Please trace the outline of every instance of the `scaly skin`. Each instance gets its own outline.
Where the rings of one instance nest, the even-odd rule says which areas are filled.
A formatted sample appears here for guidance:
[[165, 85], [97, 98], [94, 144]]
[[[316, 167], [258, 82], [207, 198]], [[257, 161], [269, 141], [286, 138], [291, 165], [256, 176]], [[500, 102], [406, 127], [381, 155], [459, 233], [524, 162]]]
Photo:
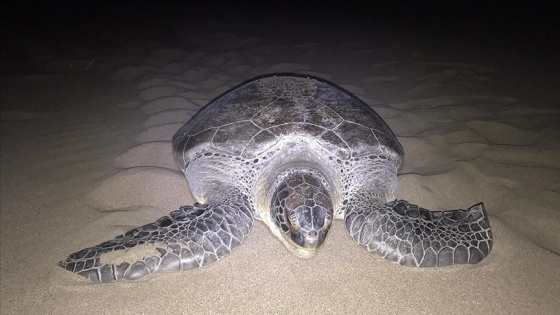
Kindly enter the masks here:
[[[249, 232], [253, 224], [254, 212], [250, 207], [247, 197], [238, 192], [225, 198], [219, 203], [189, 206], [184, 206], [153, 223], [131, 230], [124, 234], [104, 243], [78, 251], [59, 263], [61, 267], [81, 275], [95, 282], [109, 282], [120, 279], [136, 280], [157, 271], [184, 270], [203, 266], [219, 259], [241, 244]], [[118, 265], [106, 264], [100, 264], [102, 255], [109, 252], [126, 250], [144, 244], [158, 245], [157, 250], [160, 254], [144, 258], [132, 263], [124, 262]]]
[[490, 228], [483, 204], [477, 204], [466, 210], [460, 210], [436, 212], [427, 210], [402, 200], [388, 203], [384, 206], [379, 206], [367, 199], [359, 200], [351, 203], [346, 211], [345, 221], [347, 229], [354, 240], [371, 252], [402, 265], [417, 267], [438, 267], [456, 264], [477, 264], [490, 253], [493, 242]]

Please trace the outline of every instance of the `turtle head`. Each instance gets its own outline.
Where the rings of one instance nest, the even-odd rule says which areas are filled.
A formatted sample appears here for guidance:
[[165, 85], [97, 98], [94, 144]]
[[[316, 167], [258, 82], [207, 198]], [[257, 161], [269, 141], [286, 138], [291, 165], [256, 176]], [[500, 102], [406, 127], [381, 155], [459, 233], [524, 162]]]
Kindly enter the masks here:
[[315, 251], [324, 241], [333, 219], [333, 209], [331, 199], [327, 190], [321, 182], [321, 180], [311, 174], [305, 173], [291, 172], [286, 175], [283, 175], [277, 186], [273, 195], [271, 207], [271, 217], [280, 232], [282, 240], [289, 249], [295, 249], [295, 253], [299, 256], [304, 257], [311, 257]]

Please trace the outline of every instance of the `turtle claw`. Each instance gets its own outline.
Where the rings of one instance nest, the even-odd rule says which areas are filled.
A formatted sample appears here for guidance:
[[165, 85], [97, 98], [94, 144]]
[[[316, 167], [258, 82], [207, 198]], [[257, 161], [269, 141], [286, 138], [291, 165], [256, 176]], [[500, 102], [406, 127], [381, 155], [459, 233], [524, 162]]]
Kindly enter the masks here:
[[439, 267], [457, 264], [476, 264], [483, 260], [491, 251], [493, 242], [492, 235], [485, 209], [482, 203], [473, 206], [467, 210], [458, 210], [434, 212], [419, 207], [402, 200], [396, 200], [381, 207], [371, 207], [367, 210], [361, 210], [349, 209], [345, 218], [346, 226], [354, 240], [359, 244], [364, 246], [371, 252], [402, 265], [417, 267]]

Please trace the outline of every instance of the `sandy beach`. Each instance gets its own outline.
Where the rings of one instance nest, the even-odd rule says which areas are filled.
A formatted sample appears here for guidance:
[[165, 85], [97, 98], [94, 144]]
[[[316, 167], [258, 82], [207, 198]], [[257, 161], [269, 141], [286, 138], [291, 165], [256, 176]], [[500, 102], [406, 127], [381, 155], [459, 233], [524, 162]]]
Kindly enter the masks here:
[[[114, 5], [103, 3], [96, 9], [59, 12], [51, 7], [33, 16], [34, 23], [17, 20], [25, 15], [16, 6], [10, 19], [4, 15], [0, 96], [1, 109], [0, 314], [303, 314], [558, 314], [560, 307], [560, 70], [551, 40], [541, 28], [505, 27], [492, 33], [492, 14], [471, 31], [465, 19], [452, 24], [425, 23], [420, 19], [404, 23], [414, 9], [398, 15], [390, 8], [350, 7], [343, 10], [282, 10], [251, 11], [246, 7], [216, 9], [212, 6], [144, 3]], [[340, 221], [335, 221], [324, 246], [312, 260], [301, 260], [290, 254], [262, 223], [257, 222], [245, 242], [230, 255], [206, 267], [189, 271], [155, 274], [141, 280], [96, 284], [57, 266], [57, 262], [79, 249], [95, 245], [194, 202], [182, 173], [172, 160], [171, 136], [209, 101], [241, 82], [258, 75], [281, 72], [309, 74], [330, 80], [362, 99], [386, 121], [404, 147], [405, 163], [399, 178], [398, 196], [431, 210], [464, 209], [484, 201], [495, 240], [491, 254], [479, 264], [425, 269], [402, 267], [375, 256], [355, 244]], [[437, 17], [455, 21], [455, 15], [437, 10]], [[368, 9], [373, 12], [361, 15], [355, 12]]]

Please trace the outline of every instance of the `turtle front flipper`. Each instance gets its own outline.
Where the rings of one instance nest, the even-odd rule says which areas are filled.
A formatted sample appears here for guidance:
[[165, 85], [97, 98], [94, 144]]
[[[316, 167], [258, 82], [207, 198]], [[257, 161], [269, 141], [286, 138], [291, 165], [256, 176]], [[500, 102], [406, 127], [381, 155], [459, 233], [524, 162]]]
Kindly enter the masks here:
[[492, 248], [492, 235], [485, 209], [482, 203], [473, 206], [467, 210], [459, 210], [436, 212], [429, 211], [401, 200], [388, 203], [382, 207], [364, 203], [349, 205], [345, 217], [346, 228], [357, 243], [366, 247], [369, 251], [402, 265], [417, 267], [437, 267], [458, 264], [474, 264], [479, 262], [489, 254]]
[[[245, 197], [240, 200], [225, 200], [221, 203], [209, 204], [196, 204], [192, 206], [184, 206], [159, 219], [155, 222], [132, 230], [111, 240], [92, 247], [86, 248], [71, 255], [58, 264], [71, 272], [77, 273], [95, 282], [109, 282], [120, 279], [135, 280], [157, 271], [184, 270], [202, 266], [217, 260], [224, 256], [240, 244], [248, 233], [253, 223], [253, 211]], [[121, 261], [120, 263], [104, 262], [109, 254], [115, 251], [127, 251], [133, 247], [141, 249], [141, 257], [128, 261]]]

